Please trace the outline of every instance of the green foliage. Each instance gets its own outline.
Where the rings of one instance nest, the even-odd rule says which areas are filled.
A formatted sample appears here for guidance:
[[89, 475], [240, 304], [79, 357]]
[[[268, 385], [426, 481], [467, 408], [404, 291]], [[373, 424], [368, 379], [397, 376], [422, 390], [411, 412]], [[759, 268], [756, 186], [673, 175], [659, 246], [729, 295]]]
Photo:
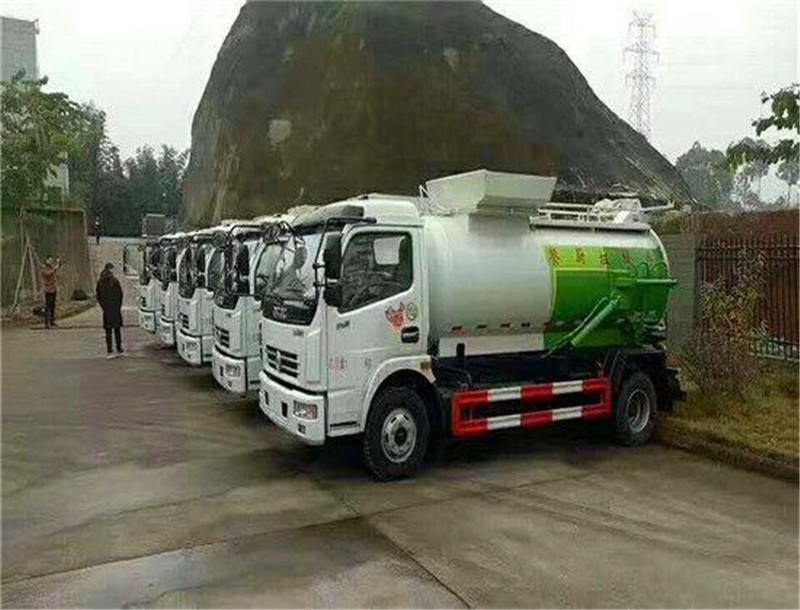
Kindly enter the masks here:
[[708, 395], [731, 394], [742, 397], [747, 389], [753, 386], [762, 374], [762, 364], [754, 355], [754, 347], [767, 336], [758, 315], [758, 303], [763, 293], [764, 261], [756, 257], [739, 266], [728, 275], [703, 286], [700, 295], [700, 317], [690, 340], [684, 351], [684, 367], [701, 392]]
[[89, 125], [84, 147], [75, 154], [71, 155], [68, 162], [70, 177], [70, 199], [79, 207], [91, 209], [94, 204], [96, 186], [100, 176], [100, 168], [102, 149], [108, 142], [106, 136], [106, 114], [90, 103], [81, 106], [82, 110], [89, 120]]
[[730, 204], [730, 196], [733, 186], [733, 172], [727, 167], [725, 154], [718, 150], [707, 150], [699, 142], [695, 142], [689, 151], [677, 158], [676, 168], [689, 186], [693, 195], [700, 205], [704, 207], [715, 207]]
[[766, 118], [753, 121], [757, 137], [769, 130], [774, 129], [779, 132], [790, 131], [793, 137], [781, 138], [775, 145], [760, 145], [758, 140], [746, 138], [728, 147], [726, 154], [728, 165], [734, 171], [743, 165], [755, 163], [761, 163], [768, 167], [783, 162], [791, 162], [796, 165], [800, 160], [800, 143], [796, 138], [800, 125], [800, 113], [798, 109], [800, 97], [800, 85], [794, 84], [771, 95], [762, 94], [762, 104], [770, 103], [771, 114]]
[[91, 220], [100, 219], [103, 233], [115, 235], [138, 235], [141, 227], [140, 222], [144, 213], [160, 213], [177, 218], [181, 212], [183, 183], [183, 174], [187, 163], [188, 151], [178, 153], [173, 147], [163, 146], [158, 157], [148, 145], [138, 149], [133, 157], [122, 161], [118, 149], [105, 135], [105, 114], [88, 106], [92, 109], [97, 129], [91, 146], [82, 157], [70, 159], [73, 196], [81, 202]]
[[48, 80], [25, 81], [21, 73], [2, 88], [2, 179], [4, 207], [38, 206], [60, 199], [49, 192], [44, 182], [53, 167], [67, 161], [70, 174], [70, 198], [72, 203], [85, 209], [91, 221], [96, 218], [101, 221], [103, 233], [115, 235], [139, 235], [142, 215], [149, 212], [175, 217], [181, 216], [184, 172], [188, 161], [188, 151], [179, 152], [170, 146], [162, 146], [157, 155], [149, 145], [138, 149], [132, 158], [121, 160], [119, 150], [107, 136], [105, 112], [90, 104], [77, 104], [62, 93], [47, 93], [41, 90]]
[[63, 93], [46, 93], [41, 89], [47, 82], [46, 78], [35, 81], [24, 80], [24, 72], [19, 72], [10, 82], [2, 86], [1, 135], [3, 146], [3, 156], [0, 177], [3, 187], [3, 207], [22, 207], [28, 205], [41, 205], [48, 202], [48, 191], [45, 186], [45, 181], [55, 168], [72, 155], [83, 155], [93, 131], [93, 123], [82, 107], [72, 101]]
[[784, 160], [778, 165], [776, 173], [777, 177], [787, 183], [787, 192], [785, 198], [782, 198], [786, 205], [790, 204], [792, 187], [796, 185], [800, 176], [800, 163], [792, 160]]

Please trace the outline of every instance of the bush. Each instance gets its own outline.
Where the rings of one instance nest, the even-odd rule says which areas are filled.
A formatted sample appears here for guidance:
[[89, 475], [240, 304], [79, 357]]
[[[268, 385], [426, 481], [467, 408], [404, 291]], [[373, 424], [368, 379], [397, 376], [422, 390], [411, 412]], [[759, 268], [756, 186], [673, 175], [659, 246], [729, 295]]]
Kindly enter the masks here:
[[83, 301], [88, 300], [88, 296], [86, 292], [80, 288], [76, 288], [78, 289], [73, 290], [71, 297], [73, 301]]
[[763, 277], [763, 260], [756, 258], [702, 288], [700, 296], [700, 314], [691, 338], [685, 349], [683, 365], [702, 394], [725, 394], [743, 397], [746, 390], [754, 385], [764, 373], [763, 362], [754, 355], [754, 347], [766, 337], [765, 329], [758, 319], [757, 308], [762, 291]]

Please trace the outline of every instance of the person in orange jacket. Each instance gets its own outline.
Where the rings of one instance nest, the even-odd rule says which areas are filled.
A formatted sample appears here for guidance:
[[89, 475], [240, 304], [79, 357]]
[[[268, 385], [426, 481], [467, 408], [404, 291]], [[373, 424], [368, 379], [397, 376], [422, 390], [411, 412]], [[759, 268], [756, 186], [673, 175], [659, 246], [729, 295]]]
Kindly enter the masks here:
[[61, 264], [61, 259], [48, 256], [43, 264], [41, 273], [44, 285], [45, 305], [45, 327], [49, 329], [56, 326], [55, 321], [56, 300], [58, 283], [58, 274]]

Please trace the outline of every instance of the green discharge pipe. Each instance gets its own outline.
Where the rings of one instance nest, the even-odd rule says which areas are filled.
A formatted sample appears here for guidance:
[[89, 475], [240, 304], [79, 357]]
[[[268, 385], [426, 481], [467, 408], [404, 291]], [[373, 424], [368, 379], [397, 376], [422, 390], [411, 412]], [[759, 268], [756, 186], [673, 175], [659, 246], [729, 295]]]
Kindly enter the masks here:
[[673, 286], [678, 282], [672, 278], [638, 278], [632, 276], [618, 278], [615, 283], [616, 290], [614, 290], [611, 296], [600, 300], [584, 320], [571, 332], [560, 340], [558, 344], [549, 350], [550, 354], [568, 344], [574, 348], [580, 346], [594, 330], [619, 308], [623, 301], [623, 293], [627, 294], [636, 287], [645, 288], [649, 286]]
[[609, 299], [605, 306], [601, 309], [593, 316], [589, 318], [581, 325], [577, 328], [574, 334], [569, 337], [568, 341], [572, 347], [577, 347], [611, 314], [616, 310], [619, 305], [622, 297], [617, 293]]

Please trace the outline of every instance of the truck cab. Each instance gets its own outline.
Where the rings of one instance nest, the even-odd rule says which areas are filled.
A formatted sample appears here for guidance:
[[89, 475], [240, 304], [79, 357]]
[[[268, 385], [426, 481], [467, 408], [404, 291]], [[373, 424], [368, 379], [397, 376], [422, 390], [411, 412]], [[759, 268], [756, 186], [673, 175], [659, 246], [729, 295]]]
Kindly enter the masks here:
[[223, 269], [222, 259], [223, 255], [222, 244], [227, 228], [221, 226], [197, 231], [190, 239], [178, 268], [178, 318], [177, 343], [178, 351], [183, 360], [196, 367], [211, 362], [214, 341], [213, 322], [214, 292], [221, 281]]
[[259, 263], [265, 244], [263, 237], [265, 229], [278, 220], [271, 217], [264, 217], [255, 220], [232, 224], [226, 236], [224, 245], [220, 248], [222, 269], [222, 276], [214, 295], [212, 369], [214, 377], [221, 387], [233, 393], [242, 394], [258, 388], [259, 380], [258, 375], [261, 365], [259, 338], [260, 307], [259, 294], [261, 287], [257, 279]]
[[160, 241], [161, 251], [160, 279], [161, 297], [160, 301], [161, 305], [158, 326], [158, 333], [162, 343], [170, 348], [176, 345], [176, 328], [178, 285], [178, 275], [177, 271], [185, 250], [187, 236], [183, 233], [176, 233], [165, 237]]
[[334, 436], [360, 435], [365, 465], [381, 480], [415, 474], [435, 441], [446, 438], [465, 439], [509, 428], [535, 428], [566, 419], [609, 420], [622, 444], [645, 443], [653, 433], [656, 409], [669, 410], [682, 395], [675, 371], [667, 366], [663, 340], [667, 295], [674, 284], [661, 242], [637, 212], [618, 205], [551, 204], [555, 178], [477, 171], [427, 182], [425, 192], [437, 195], [418, 198], [375, 194], [331, 204], [301, 216], [269, 245], [272, 268], [262, 297], [260, 407], [271, 421], [306, 444], [321, 445]]
[[[426, 308], [425, 269], [420, 216], [411, 200], [386, 197], [366, 201], [356, 200], [331, 204], [295, 219], [292, 230], [268, 248], [275, 248], [273, 278], [262, 299], [261, 345], [264, 365], [260, 373], [260, 407], [272, 421], [309, 444], [322, 444], [326, 438], [363, 432], [365, 409], [363, 404], [368, 393], [394, 372], [409, 369], [432, 381], [425, 325], [417, 318]], [[329, 303], [325, 301], [323, 253], [332, 251], [333, 243], [345, 251], [342, 267], [345, 275], [339, 288], [327, 291]], [[341, 289], [339, 305], [332, 305], [333, 292]]]
[[158, 240], [149, 239], [140, 245], [138, 254], [141, 258], [138, 271], [139, 300], [138, 314], [140, 327], [147, 332], [153, 334], [157, 332], [160, 313], [160, 260], [161, 252]]

